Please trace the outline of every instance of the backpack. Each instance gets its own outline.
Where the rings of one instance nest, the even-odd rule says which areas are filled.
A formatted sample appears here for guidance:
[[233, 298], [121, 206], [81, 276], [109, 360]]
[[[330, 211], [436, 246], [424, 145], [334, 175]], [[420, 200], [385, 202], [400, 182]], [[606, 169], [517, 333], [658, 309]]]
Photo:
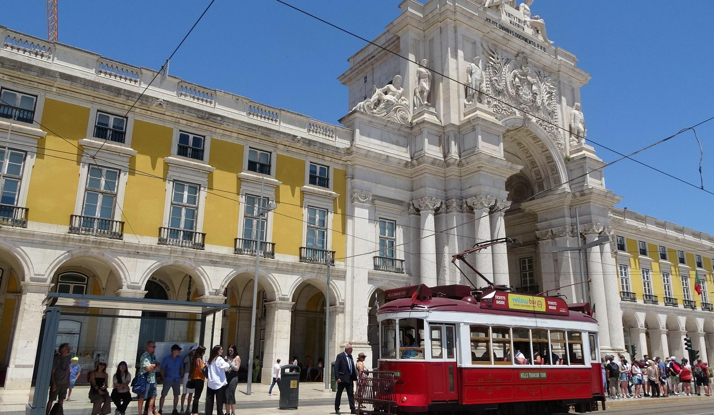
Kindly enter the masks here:
[[670, 369], [673, 373], [675, 376], [680, 374], [681, 370], [681, 368], [676, 362], [672, 361], [671, 364]]
[[612, 377], [618, 377], [619, 379], [620, 371], [619, 366], [616, 362], [612, 362], [607, 365], [607, 367], [610, 372], [609, 376]]
[[693, 371], [695, 378], [696, 378], [700, 379], [704, 377], [704, 374], [702, 369], [701, 366], [695, 366], [694, 370]]

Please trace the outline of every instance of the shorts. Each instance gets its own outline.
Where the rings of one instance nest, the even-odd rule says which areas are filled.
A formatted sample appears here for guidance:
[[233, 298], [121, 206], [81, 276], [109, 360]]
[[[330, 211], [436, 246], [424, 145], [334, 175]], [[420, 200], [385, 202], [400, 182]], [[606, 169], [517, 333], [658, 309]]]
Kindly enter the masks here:
[[147, 383], [147, 388], [143, 398], [147, 400], [157, 396], [157, 384], [155, 383]]
[[708, 386], [709, 384], [709, 379], [708, 377], [705, 377], [697, 379], [696, 384], [698, 386]]
[[161, 395], [163, 397], [167, 396], [169, 391], [173, 388], [173, 396], [177, 396], [180, 395], [181, 387], [181, 381], [177, 381], [169, 382], [165, 381], [163, 384]]
[[621, 373], [619, 379], [621, 382], [624, 381], [628, 381], [628, 374], [626, 373]]
[[678, 376], [669, 376], [669, 378], [670, 382], [674, 385], [678, 385], [680, 382], [680, 380]]
[[76, 379], [70, 379], [69, 384], [69, 389], [71, 390], [75, 387], [76, 381]]
[[183, 379], [183, 394], [191, 394], [195, 393], [195, 389], [191, 388], [188, 387], [187, 384], [189, 380], [189, 374], [187, 373], [185, 373]]
[[50, 387], [49, 400], [51, 401], [58, 400], [56, 399], [62, 400], [66, 399], [68, 387], [68, 385], [56, 385], [56, 390], [53, 392]]

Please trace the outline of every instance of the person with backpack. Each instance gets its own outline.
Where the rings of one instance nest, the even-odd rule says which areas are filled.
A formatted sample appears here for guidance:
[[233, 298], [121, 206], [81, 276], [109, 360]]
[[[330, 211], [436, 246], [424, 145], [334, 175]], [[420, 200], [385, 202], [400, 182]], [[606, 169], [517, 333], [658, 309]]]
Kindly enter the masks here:
[[671, 356], [671, 360], [667, 368], [669, 379], [670, 386], [671, 390], [674, 395], [679, 395], [680, 391], [680, 380], [679, 376], [681, 372], [681, 365], [676, 362], [676, 356]]
[[609, 362], [606, 366], [606, 370], [608, 375], [610, 398], [613, 399], [619, 399], [620, 392], [620, 386], [619, 382], [620, 378], [620, 367], [614, 360], [614, 356], [611, 355], [607, 357]]
[[697, 363], [695, 365], [693, 370], [694, 378], [697, 388], [697, 394], [699, 397], [704, 386], [705, 378], [708, 382], [708, 376], [706, 376], [702, 367], [702, 363], [701, 359], [697, 359]]

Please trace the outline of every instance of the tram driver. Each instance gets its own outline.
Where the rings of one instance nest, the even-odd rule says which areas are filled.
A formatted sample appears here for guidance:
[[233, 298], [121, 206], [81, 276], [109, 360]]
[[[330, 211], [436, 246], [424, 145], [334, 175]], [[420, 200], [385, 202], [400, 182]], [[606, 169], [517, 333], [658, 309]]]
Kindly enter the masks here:
[[408, 333], [404, 335], [402, 346], [403, 350], [401, 352], [401, 359], [413, 359], [418, 357], [418, 351], [414, 349], [416, 347], [414, 343], [415, 343], [413, 336]]

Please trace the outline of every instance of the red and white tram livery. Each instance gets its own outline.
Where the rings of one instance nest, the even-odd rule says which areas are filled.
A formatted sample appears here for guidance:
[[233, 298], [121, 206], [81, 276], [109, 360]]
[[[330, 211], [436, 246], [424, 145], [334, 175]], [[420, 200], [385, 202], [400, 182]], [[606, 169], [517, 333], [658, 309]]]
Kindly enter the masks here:
[[387, 303], [379, 308], [380, 340], [379, 372], [394, 372], [396, 379], [393, 396], [397, 412], [460, 411], [475, 412], [497, 410], [501, 413], [543, 413], [567, 411], [572, 405], [578, 413], [597, 410], [597, 401], [604, 401], [605, 392], [597, 340], [598, 322], [588, 313], [589, 305], [567, 305], [562, 298], [526, 295], [489, 289], [472, 297], [471, 287], [458, 285], [429, 288], [423, 285], [390, 290], [386, 291]]

